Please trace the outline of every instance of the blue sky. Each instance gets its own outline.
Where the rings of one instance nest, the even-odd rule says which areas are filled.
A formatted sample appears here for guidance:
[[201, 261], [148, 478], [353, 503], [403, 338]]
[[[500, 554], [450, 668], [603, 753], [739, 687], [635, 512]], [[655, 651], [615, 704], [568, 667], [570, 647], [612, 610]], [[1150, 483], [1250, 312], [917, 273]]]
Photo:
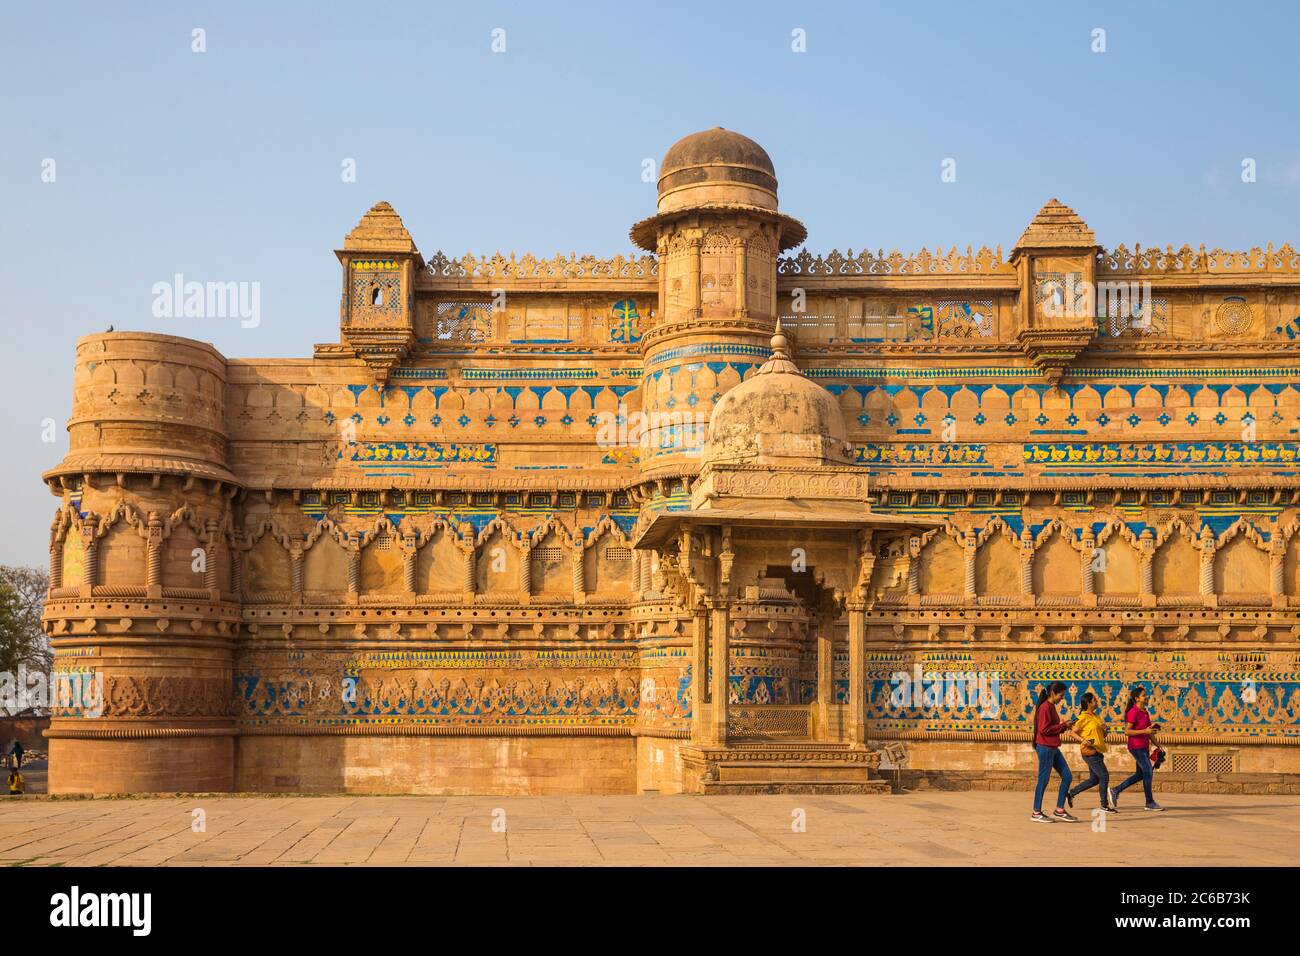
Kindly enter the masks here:
[[[0, 19], [0, 247], [6, 396], [0, 427], [6, 455], [0, 563], [41, 563], [54, 502], [37, 477], [65, 453], [74, 340], [107, 327], [161, 331], [210, 341], [229, 356], [307, 356], [313, 343], [337, 339], [338, 266], [332, 251], [369, 205], [386, 198], [400, 212], [423, 252], [626, 253], [628, 226], [654, 210], [654, 184], [641, 181], [641, 164], [690, 131], [721, 124], [763, 143], [777, 166], [783, 209], [808, 224], [810, 250], [1011, 244], [1044, 200], [1058, 196], [1090, 222], [1102, 243], [1247, 246], [1300, 241], [1300, 138], [1293, 73], [1300, 16], [1294, 3], [883, 4], [695, 3], [632, 4], [239, 3], [5, 4]], [[260, 282], [261, 324], [248, 330], [236, 320], [154, 319], [151, 287], [179, 272], [192, 279]], [[791, 52], [791, 30], [806, 30], [807, 53]], [[1244, 158], [1257, 161], [1257, 182], [1240, 182]], [[957, 182], [941, 183], [940, 163], [957, 162]], [[191, 52], [193, 29], [206, 30], [206, 53]], [[1092, 53], [1092, 30], [1106, 30], [1106, 53]], [[58, 441], [40, 440], [46, 418], [58, 421]], [[494, 28], [505, 29], [506, 52], [490, 50]], [[356, 160], [356, 183], [342, 182], [341, 163]], [[55, 159], [55, 183], [41, 182], [45, 159]]]

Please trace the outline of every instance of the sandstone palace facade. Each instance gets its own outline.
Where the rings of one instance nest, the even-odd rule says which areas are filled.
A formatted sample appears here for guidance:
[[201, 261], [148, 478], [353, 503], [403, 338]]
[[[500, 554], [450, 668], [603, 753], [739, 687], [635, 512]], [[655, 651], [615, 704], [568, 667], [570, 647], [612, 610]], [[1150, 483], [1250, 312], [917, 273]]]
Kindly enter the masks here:
[[1300, 256], [1294, 249], [1101, 248], [1080, 216], [1051, 200], [1010, 250], [810, 255], [803, 225], [778, 210], [776, 172], [762, 147], [721, 128], [683, 138], [662, 159], [657, 214], [632, 227], [633, 258], [424, 257], [390, 205], [376, 204], [342, 243], [340, 333], [305, 359], [236, 360], [192, 339], [122, 331], [78, 341], [69, 454], [43, 478], [58, 500], [49, 542], [51, 589], [45, 616], [62, 697], [49, 730], [52, 792], [267, 791], [586, 793], [879, 790], [898, 771], [987, 787], [1028, 770], [1031, 699], [1046, 681], [1068, 684], [1067, 712], [1091, 689], [1116, 730], [1127, 684], [1144, 683], [1173, 761], [1157, 781], [1192, 788], [1290, 788], [1300, 770], [1300, 360]]

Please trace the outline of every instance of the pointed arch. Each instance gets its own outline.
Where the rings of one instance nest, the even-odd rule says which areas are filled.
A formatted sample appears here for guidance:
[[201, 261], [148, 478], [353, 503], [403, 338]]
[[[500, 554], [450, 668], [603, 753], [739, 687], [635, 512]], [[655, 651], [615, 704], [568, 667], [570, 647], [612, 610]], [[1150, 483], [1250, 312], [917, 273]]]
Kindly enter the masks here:
[[1080, 549], [1073, 528], [1058, 517], [1048, 521], [1034, 538], [1034, 553], [1032, 561], [1032, 585], [1035, 595], [1064, 596], [1081, 594], [1081, 578]]
[[630, 596], [634, 588], [634, 568], [633, 553], [630, 542], [618, 525], [607, 515], [599, 520], [586, 536], [583, 542], [583, 577], [586, 592], [598, 600], [611, 597], [619, 598]]
[[963, 594], [965, 585], [965, 535], [949, 521], [943, 528], [932, 529], [920, 535], [920, 550], [916, 559], [919, 563], [918, 574], [919, 592], [924, 595], [945, 594], [954, 595]]
[[[1142, 561], [1142, 549], [1139, 536], [1135, 535], [1129, 525], [1118, 518], [1111, 517], [1097, 532], [1094, 538], [1094, 555], [1092, 559], [1092, 580], [1094, 593], [1100, 596], [1136, 596], [1140, 589]], [[1100, 561], [1096, 553], [1100, 551]]]
[[1176, 518], [1166, 527], [1157, 531], [1155, 552], [1153, 558], [1153, 587], [1157, 596], [1184, 596], [1200, 594], [1200, 565], [1201, 555], [1199, 538], [1181, 518]]
[[1022, 575], [1019, 537], [1000, 516], [996, 516], [976, 534], [977, 549], [975, 561], [976, 593], [981, 596], [1012, 596], [1022, 594]]
[[1214, 592], [1220, 595], [1267, 594], [1271, 591], [1269, 545], [1258, 529], [1244, 517], [1240, 517], [1217, 538], [1214, 559]]

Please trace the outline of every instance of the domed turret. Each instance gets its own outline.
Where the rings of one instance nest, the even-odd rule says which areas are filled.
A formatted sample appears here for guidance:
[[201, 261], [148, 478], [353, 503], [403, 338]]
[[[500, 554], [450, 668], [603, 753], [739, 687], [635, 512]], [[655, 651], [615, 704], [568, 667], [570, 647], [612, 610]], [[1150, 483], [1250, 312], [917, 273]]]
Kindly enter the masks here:
[[727, 392], [713, 409], [702, 459], [707, 463], [812, 464], [847, 464], [851, 462], [846, 425], [836, 398], [803, 374], [789, 357], [788, 341], [779, 323], [771, 340], [772, 356], [749, 378]]
[[663, 213], [690, 207], [713, 204], [749, 205], [773, 211], [777, 210], [777, 180], [771, 159], [760, 145], [739, 133], [716, 127], [686, 136], [672, 145], [663, 157], [658, 184], [658, 212]]

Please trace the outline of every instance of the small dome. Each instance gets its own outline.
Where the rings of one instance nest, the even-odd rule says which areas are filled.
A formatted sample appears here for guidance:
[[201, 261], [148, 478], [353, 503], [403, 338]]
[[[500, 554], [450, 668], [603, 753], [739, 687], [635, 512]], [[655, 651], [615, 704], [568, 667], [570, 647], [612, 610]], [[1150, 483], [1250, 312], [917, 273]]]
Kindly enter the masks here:
[[772, 357], [748, 379], [728, 391], [715, 406], [710, 418], [708, 435], [703, 454], [704, 461], [722, 463], [849, 464], [852, 458], [844, 417], [834, 396], [804, 375], [789, 357], [787, 340], [778, 323], [772, 342]]
[[777, 207], [777, 180], [771, 159], [761, 145], [738, 133], [717, 127], [685, 136], [671, 146], [663, 157], [658, 183], [659, 209], [661, 213], [711, 203], [726, 203], [756, 206], [774, 211]]

